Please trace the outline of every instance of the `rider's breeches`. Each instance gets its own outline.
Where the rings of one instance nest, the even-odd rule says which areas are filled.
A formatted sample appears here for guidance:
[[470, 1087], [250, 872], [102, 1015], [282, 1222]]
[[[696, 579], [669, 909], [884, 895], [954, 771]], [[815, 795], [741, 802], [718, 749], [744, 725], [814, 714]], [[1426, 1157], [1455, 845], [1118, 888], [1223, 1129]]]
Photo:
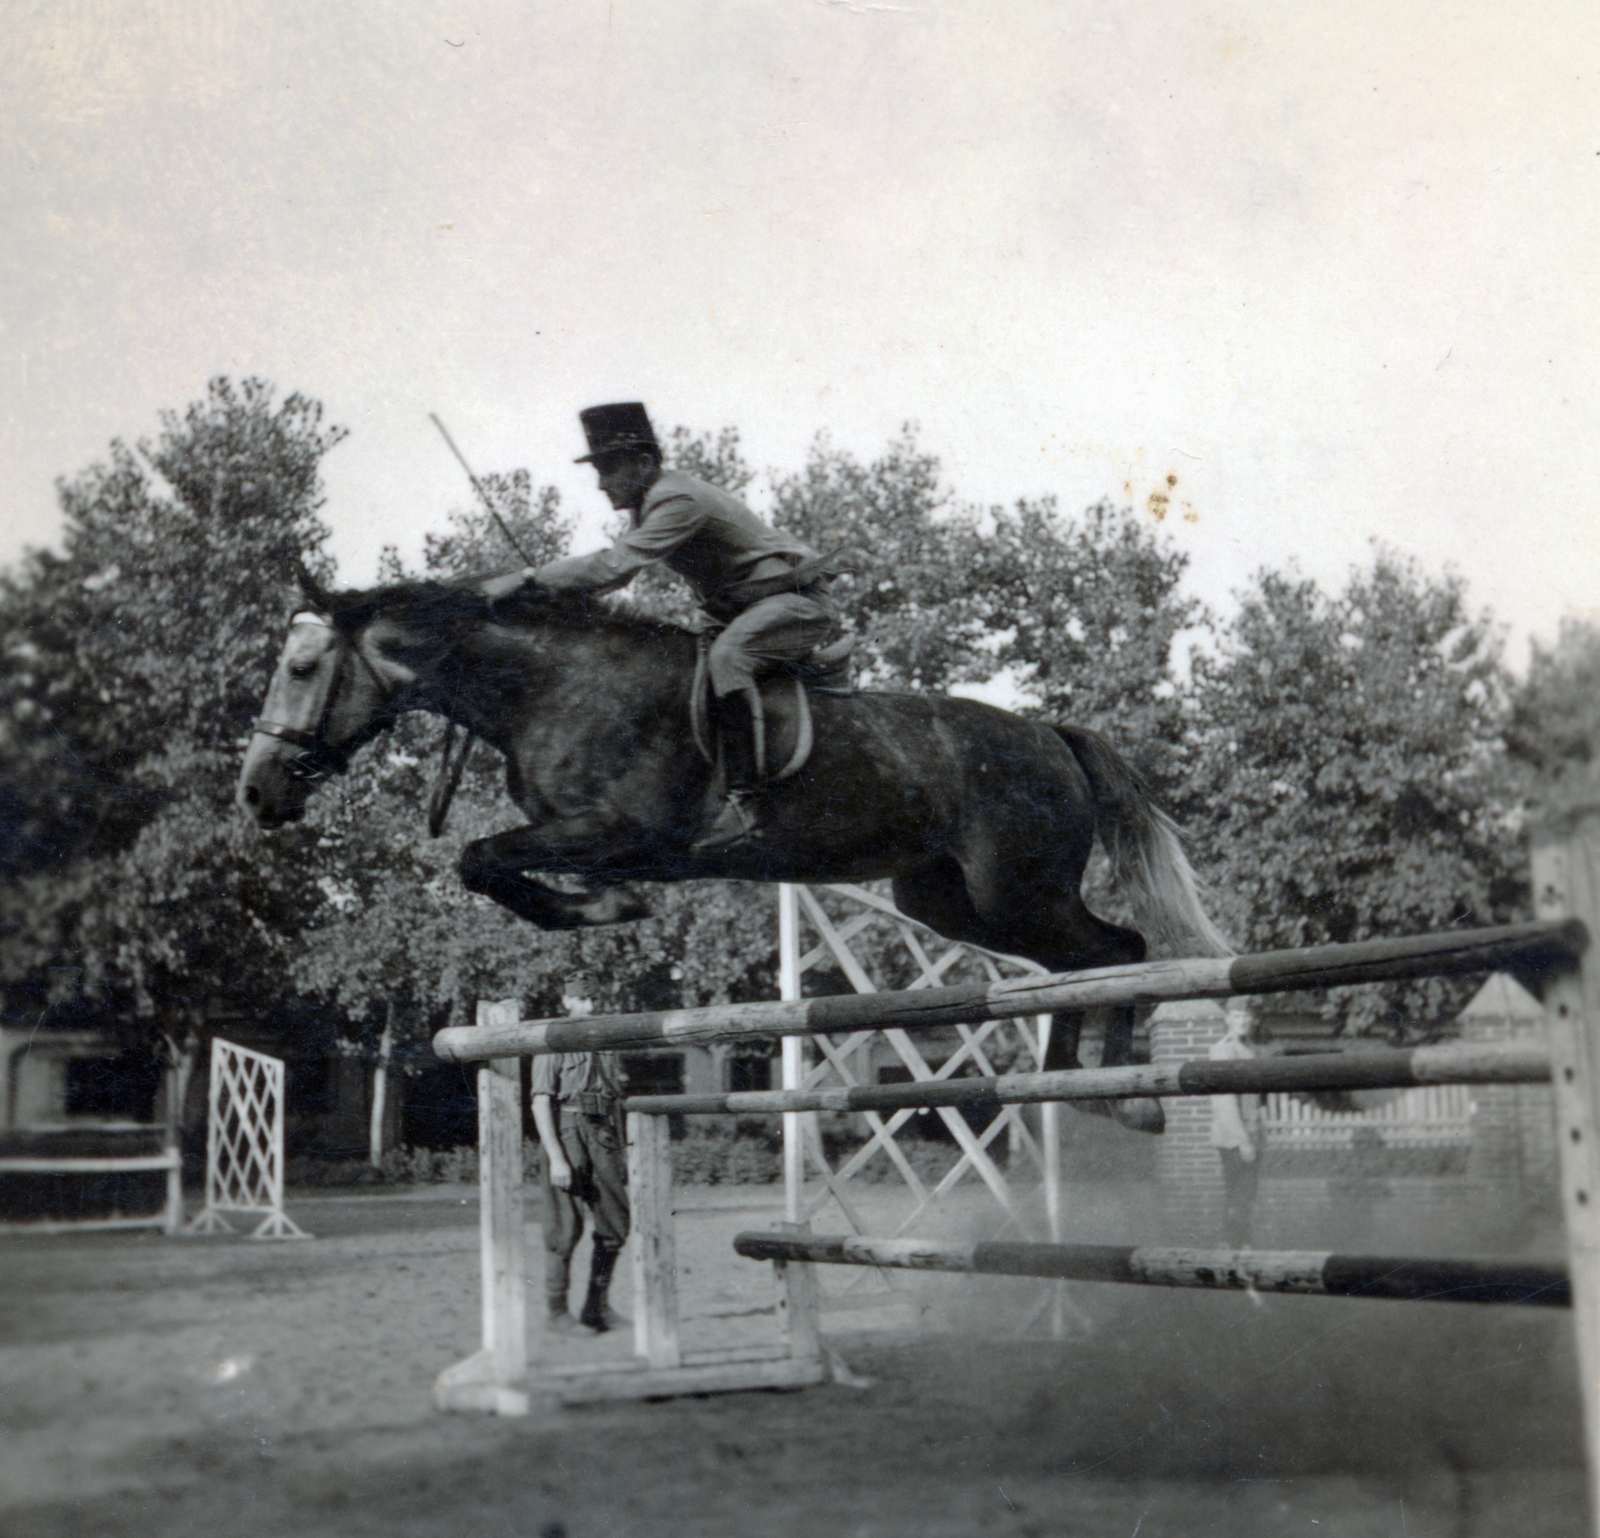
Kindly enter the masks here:
[[754, 687], [757, 674], [779, 663], [798, 661], [836, 636], [840, 625], [837, 607], [819, 589], [803, 593], [781, 593], [760, 600], [733, 617], [711, 645], [707, 661], [710, 680], [717, 698]]
[[540, 1186], [544, 1194], [543, 1232], [547, 1255], [547, 1281], [550, 1291], [565, 1293], [568, 1264], [582, 1234], [585, 1209], [590, 1215], [595, 1246], [619, 1251], [628, 1237], [630, 1221], [625, 1154], [615, 1115], [590, 1116], [561, 1106], [559, 1133], [563, 1150], [573, 1174], [570, 1190], [556, 1189], [549, 1181], [547, 1160], [542, 1159]]

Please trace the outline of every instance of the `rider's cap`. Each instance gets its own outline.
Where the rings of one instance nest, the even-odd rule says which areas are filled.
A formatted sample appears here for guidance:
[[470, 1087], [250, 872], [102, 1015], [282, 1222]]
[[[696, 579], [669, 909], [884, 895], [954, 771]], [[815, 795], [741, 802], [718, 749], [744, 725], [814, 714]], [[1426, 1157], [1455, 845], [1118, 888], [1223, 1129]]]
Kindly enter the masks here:
[[591, 462], [603, 454], [641, 447], [660, 448], [643, 404], [638, 401], [600, 405], [583, 410], [579, 414], [590, 452], [574, 461], [578, 463]]
[[562, 982], [562, 997], [583, 998], [593, 1001], [598, 996], [598, 982], [592, 974], [584, 972], [568, 975]]

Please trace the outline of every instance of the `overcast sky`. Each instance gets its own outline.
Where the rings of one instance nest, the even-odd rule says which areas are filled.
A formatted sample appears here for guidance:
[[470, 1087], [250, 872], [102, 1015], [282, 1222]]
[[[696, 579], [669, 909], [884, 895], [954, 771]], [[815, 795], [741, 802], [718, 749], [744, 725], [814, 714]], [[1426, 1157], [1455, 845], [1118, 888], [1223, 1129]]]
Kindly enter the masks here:
[[797, 467], [818, 430], [867, 455], [913, 419], [959, 493], [984, 503], [1054, 492], [1070, 510], [1107, 495], [1143, 508], [1170, 473], [1179, 479], [1168, 529], [1192, 558], [1191, 587], [1221, 607], [1257, 567], [1291, 563], [1335, 586], [1376, 536], [1437, 570], [1453, 566], [1514, 633], [1513, 660], [1569, 612], [1600, 620], [1600, 546], [1593, 492], [1600, 324], [1600, 9], [1589, 0], [1295, 3], [1030, 0], [878, 4], [841, 0], [636, 0], [482, 3], [0, 0], [0, 563], [59, 534], [53, 483], [200, 394], [212, 374], [257, 375], [318, 398], [353, 434], [326, 462], [327, 517], [344, 580], [366, 582], [386, 541], [413, 557], [464, 488], [426, 413], [439, 411], [480, 470], [527, 466], [601, 527], [607, 510], [583, 468], [576, 409], [604, 399], [644, 398], [660, 425], [739, 426], [757, 466]]

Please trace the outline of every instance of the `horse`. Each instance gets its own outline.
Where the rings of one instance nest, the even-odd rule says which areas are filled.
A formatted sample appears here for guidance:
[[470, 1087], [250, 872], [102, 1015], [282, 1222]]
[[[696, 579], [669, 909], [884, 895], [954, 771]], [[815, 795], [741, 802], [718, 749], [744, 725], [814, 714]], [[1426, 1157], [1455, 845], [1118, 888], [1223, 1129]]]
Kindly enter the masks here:
[[[635, 921], [647, 912], [636, 884], [704, 879], [805, 883], [889, 881], [899, 910], [949, 939], [1028, 959], [1054, 973], [1144, 960], [1148, 939], [1180, 955], [1232, 955], [1232, 949], [1204, 910], [1179, 829], [1159, 807], [1133, 767], [1099, 734], [940, 694], [862, 691], [814, 697], [814, 750], [801, 770], [763, 789], [760, 836], [722, 849], [695, 852], [715, 774], [697, 743], [690, 710], [696, 671], [696, 635], [606, 600], [568, 594], [521, 598], [510, 613], [464, 582], [411, 581], [363, 591], [327, 593], [302, 576], [306, 608], [294, 617], [245, 756], [236, 802], [264, 830], [299, 819], [317, 782], [344, 770], [355, 752], [407, 711], [431, 711], [491, 744], [505, 759], [507, 791], [528, 824], [468, 843], [459, 861], [463, 884], [545, 930]], [[1087, 909], [1079, 888], [1098, 833], [1139, 930], [1112, 924]], [[1108, 1021], [1104, 1061], [1129, 1062], [1134, 1013], [1127, 1008]], [[1075, 1066], [1079, 1020], [1062, 1018], [1046, 1066]], [[579, 878], [582, 891], [561, 891], [533, 873]]]

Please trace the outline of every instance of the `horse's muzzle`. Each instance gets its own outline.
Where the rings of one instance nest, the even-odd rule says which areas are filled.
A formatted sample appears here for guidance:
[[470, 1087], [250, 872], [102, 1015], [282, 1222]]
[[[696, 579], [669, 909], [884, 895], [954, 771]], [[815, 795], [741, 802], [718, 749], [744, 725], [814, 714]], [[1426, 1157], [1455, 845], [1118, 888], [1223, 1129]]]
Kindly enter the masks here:
[[235, 798], [236, 805], [263, 830], [271, 830], [303, 818], [310, 789], [325, 774], [311, 763], [309, 753], [283, 753], [277, 740], [258, 733], [247, 751]]
[[305, 796], [292, 794], [269, 801], [255, 784], [242, 784], [235, 797], [238, 808], [263, 830], [268, 831], [302, 819], [306, 812]]

